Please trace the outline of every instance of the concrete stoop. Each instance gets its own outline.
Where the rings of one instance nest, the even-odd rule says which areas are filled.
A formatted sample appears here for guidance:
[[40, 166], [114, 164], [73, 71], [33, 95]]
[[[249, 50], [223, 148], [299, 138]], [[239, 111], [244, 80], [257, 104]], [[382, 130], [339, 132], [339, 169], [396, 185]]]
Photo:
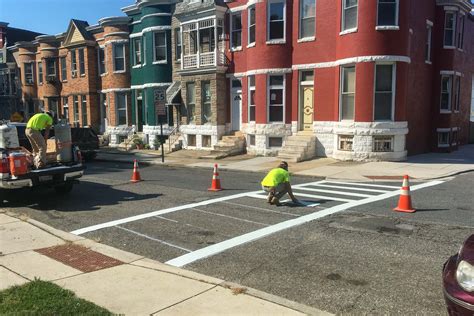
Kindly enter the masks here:
[[316, 136], [312, 135], [291, 135], [293, 136], [288, 136], [285, 140], [281, 150], [278, 153], [278, 158], [291, 162], [298, 162], [306, 160], [310, 160], [316, 156]]
[[217, 143], [211, 151], [210, 155], [202, 157], [200, 158], [204, 158], [221, 159], [230, 156], [238, 155], [245, 153], [246, 147], [246, 143], [245, 136], [241, 132], [237, 132], [233, 135], [227, 135], [223, 136], [221, 140]]

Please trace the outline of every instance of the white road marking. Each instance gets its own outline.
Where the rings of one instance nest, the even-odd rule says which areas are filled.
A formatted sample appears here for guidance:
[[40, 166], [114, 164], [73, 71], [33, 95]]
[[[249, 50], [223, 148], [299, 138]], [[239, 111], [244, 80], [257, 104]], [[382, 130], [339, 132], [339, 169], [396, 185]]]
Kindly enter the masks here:
[[373, 192], [380, 193], [385, 193], [391, 191], [391, 190], [370, 189], [364, 188], [359, 188], [343, 186], [332, 185], [322, 184], [315, 184], [312, 186], [323, 187], [341, 189], [349, 189], [355, 191]]
[[[393, 197], [400, 194], [397, 189], [396, 191], [390, 192], [364, 199], [342, 204], [316, 212], [283, 222], [254, 231], [195, 251], [168, 261], [166, 263], [173, 266], [181, 267], [201, 259], [209, 257], [235, 247], [254, 241], [283, 230], [301, 225], [317, 219], [343, 211], [348, 209], [354, 207], [378, 201]], [[432, 181], [425, 183], [412, 186], [411, 191], [441, 184], [444, 181]]]
[[218, 216], [232, 219], [240, 221], [246, 222], [263, 226], [269, 226], [269, 225], [264, 223], [248, 220], [240, 218], [218, 213], [207, 211], [202, 210], [197, 208], [191, 208], [191, 210], [193, 210], [204, 213]]
[[159, 239], [154, 238], [144, 234], [137, 232], [133, 230], [128, 229], [117, 225], [116, 227], [118, 228], [126, 231], [132, 233], [150, 240], [158, 242], [174, 248], [176, 248], [185, 251], [189, 253], [193, 251], [170, 243], [169, 243]]
[[183, 205], [178, 206], [156, 211], [144, 214], [137, 215], [125, 218], [111, 221], [104, 223], [90, 226], [72, 231], [71, 233], [77, 235], [81, 235], [90, 232], [99, 230], [104, 228], [111, 227], [126, 223], [148, 218], [160, 215], [162, 215], [190, 208], [203, 206], [215, 203], [234, 199], [243, 197], [259, 192], [258, 190], [253, 192], [243, 193], [222, 197], [194, 203]]
[[375, 195], [373, 195], [364, 194], [358, 193], [347, 192], [341, 191], [327, 190], [321, 189], [317, 189], [305, 187], [302, 187], [297, 189], [304, 190], [314, 192], [318, 192], [334, 194], [351, 196], [360, 197], [370, 197]]
[[164, 219], [162, 220], [170, 221], [176, 223], [180, 223], [176, 220], [173, 220], [165, 217], [159, 216], [154, 216], [157, 218]]
[[325, 196], [321, 195], [306, 194], [304, 193], [294, 192], [292, 193], [296, 196], [300, 196], [312, 198], [318, 199], [329, 200], [337, 201], [348, 202], [355, 201], [352, 199], [347, 199], [336, 197]]
[[399, 189], [401, 188], [401, 184], [400, 186], [394, 186], [384, 185], [374, 184], [356, 183], [352, 182], [348, 183], [349, 182], [328, 181], [323, 181], [322, 183], [338, 184], [342, 184], [358, 186], [376, 187], [383, 188], [395, 189]]
[[[252, 206], [247, 205], [243, 204], [225, 201], [221, 203], [223, 203], [237, 206], [241, 206], [247, 208], [253, 209], [261, 211], [275, 213], [283, 215], [286, 215], [294, 217], [298, 217], [300, 215], [292, 213], [284, 212], [273, 210], [263, 208]], [[262, 196], [262, 198], [267, 198]]]

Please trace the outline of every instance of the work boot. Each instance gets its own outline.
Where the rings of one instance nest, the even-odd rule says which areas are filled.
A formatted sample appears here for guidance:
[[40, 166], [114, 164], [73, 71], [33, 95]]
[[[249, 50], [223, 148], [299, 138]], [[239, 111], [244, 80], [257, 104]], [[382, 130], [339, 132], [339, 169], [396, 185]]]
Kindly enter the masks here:
[[273, 197], [271, 201], [271, 204], [278, 206], [281, 206], [281, 203], [280, 203], [278, 198], [274, 197]]

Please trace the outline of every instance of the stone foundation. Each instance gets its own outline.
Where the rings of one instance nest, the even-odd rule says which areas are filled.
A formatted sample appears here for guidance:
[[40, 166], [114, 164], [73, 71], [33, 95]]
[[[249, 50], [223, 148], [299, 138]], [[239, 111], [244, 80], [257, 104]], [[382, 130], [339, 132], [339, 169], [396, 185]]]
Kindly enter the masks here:
[[108, 126], [106, 130], [106, 134], [110, 135], [110, 139], [109, 144], [110, 147], [117, 147], [120, 143], [122, 138], [127, 138], [132, 135], [135, 131], [134, 127], [132, 126]]
[[255, 155], [272, 156], [276, 156], [281, 147], [269, 147], [268, 138], [271, 137], [282, 137], [284, 142], [286, 136], [292, 135], [292, 130], [293, 124], [276, 123], [274, 124], [266, 124], [244, 123], [242, 126], [242, 131], [248, 135], [255, 135], [255, 146], [250, 146], [249, 140], [247, 143], [247, 153]]
[[[223, 135], [225, 135], [226, 128], [225, 125], [217, 125], [219, 126], [211, 125], [195, 125], [189, 124], [191, 125], [180, 125], [180, 132], [182, 133], [184, 140], [183, 144], [183, 148], [188, 149], [209, 149], [216, 145]], [[211, 147], [203, 147], [202, 140], [202, 136], [211, 136]], [[196, 141], [195, 146], [190, 146], [188, 140], [190, 135], [196, 135]]]
[[[314, 122], [313, 125], [314, 132], [317, 137], [316, 152], [317, 156], [330, 157], [341, 160], [372, 161], [382, 160], [391, 161], [398, 161], [405, 160], [407, 155], [405, 144], [408, 131], [407, 122], [337, 122], [327, 121], [325, 122]], [[374, 152], [374, 136], [393, 136], [392, 151], [384, 152]], [[338, 146], [339, 136], [344, 135], [353, 136], [352, 151], [339, 150]]]
[[[155, 139], [159, 137], [161, 134], [161, 128], [158, 124], [158, 126], [150, 125], [144, 125], [143, 128], [144, 140], [143, 140], [145, 144], [148, 144], [151, 148], [156, 149], [154, 145], [155, 141]], [[163, 124], [163, 135], [168, 136], [170, 135], [174, 128], [174, 126], [170, 126], [167, 124]]]

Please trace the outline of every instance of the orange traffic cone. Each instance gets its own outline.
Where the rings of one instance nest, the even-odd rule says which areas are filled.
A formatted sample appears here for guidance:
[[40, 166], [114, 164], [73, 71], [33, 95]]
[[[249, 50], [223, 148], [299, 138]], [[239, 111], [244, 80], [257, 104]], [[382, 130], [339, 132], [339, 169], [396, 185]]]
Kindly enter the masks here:
[[408, 175], [404, 175], [402, 187], [398, 205], [397, 207], [393, 209], [394, 211], [410, 213], [414, 213], [416, 211], [412, 206], [411, 200], [409, 183], [409, 179]]
[[136, 159], [134, 161], [134, 165], [132, 177], [130, 181], [134, 183], [142, 181], [139, 171], [138, 164], [138, 163]]
[[207, 189], [209, 190], [207, 191], [218, 191], [222, 190], [220, 183], [219, 174], [217, 170], [218, 166], [216, 163], [214, 166], [214, 168], [212, 182], [211, 187]]

